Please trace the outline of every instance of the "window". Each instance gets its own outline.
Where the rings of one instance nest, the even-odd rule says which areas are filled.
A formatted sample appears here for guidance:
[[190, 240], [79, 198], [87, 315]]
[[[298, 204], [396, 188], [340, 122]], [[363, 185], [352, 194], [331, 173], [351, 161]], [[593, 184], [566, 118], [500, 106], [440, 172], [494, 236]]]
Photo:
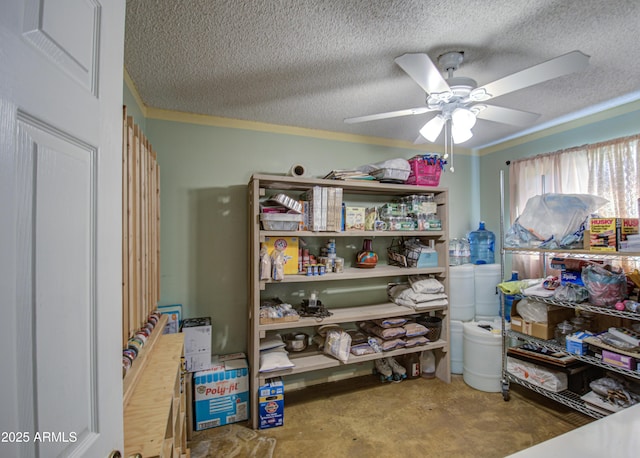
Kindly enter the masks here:
[[[510, 208], [511, 224], [519, 216], [529, 198], [546, 193], [581, 194], [591, 194], [606, 198], [610, 202], [598, 210], [600, 216], [639, 217], [640, 184], [638, 177], [640, 134], [589, 145], [585, 145], [515, 161], [511, 163], [509, 181]], [[542, 267], [538, 261], [531, 257], [518, 256], [514, 258], [513, 269], [530, 278], [542, 276]]]

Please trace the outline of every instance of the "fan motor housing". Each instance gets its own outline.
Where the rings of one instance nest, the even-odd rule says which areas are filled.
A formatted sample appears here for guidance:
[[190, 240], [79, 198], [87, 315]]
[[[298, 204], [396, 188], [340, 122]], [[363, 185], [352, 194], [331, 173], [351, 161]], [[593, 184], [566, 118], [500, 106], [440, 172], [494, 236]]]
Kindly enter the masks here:
[[446, 80], [451, 89], [452, 93], [457, 97], [462, 98], [467, 97], [471, 91], [477, 87], [477, 82], [471, 78], [465, 77], [451, 77]]

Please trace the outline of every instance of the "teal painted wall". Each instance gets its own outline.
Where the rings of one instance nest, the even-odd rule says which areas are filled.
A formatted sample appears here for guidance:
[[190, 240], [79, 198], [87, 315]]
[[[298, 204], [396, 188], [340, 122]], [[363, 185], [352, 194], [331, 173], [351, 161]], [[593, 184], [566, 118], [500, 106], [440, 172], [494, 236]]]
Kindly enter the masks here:
[[126, 82], [123, 86], [123, 103], [126, 107], [128, 116], [132, 116], [136, 124], [141, 128], [144, 133], [146, 124], [146, 119], [141, 108], [138, 104], [134, 96], [130, 90]]
[[[161, 304], [183, 304], [185, 317], [211, 316], [215, 332], [212, 352], [221, 354], [238, 351], [246, 351], [247, 307], [248, 288], [247, 283], [247, 185], [253, 173], [285, 174], [294, 163], [304, 164], [309, 176], [322, 176], [334, 168], [348, 168], [396, 157], [411, 158], [418, 151], [289, 135], [199, 125], [147, 118], [145, 132], [157, 153], [161, 172]], [[470, 156], [456, 155], [455, 160], [455, 173], [444, 173], [439, 184], [451, 190], [450, 228], [452, 236], [462, 236], [469, 225], [469, 204], [472, 194], [472, 169]]]

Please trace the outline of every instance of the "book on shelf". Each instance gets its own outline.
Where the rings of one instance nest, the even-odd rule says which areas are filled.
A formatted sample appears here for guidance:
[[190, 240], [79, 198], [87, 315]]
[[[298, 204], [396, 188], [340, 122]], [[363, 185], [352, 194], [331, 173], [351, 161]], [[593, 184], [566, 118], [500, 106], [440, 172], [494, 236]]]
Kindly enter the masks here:
[[343, 192], [342, 188], [315, 186], [303, 193], [300, 197], [301, 202], [303, 202], [303, 224], [300, 226], [301, 230], [307, 230], [315, 232], [324, 231], [338, 232], [341, 231], [342, 219], [342, 206]]

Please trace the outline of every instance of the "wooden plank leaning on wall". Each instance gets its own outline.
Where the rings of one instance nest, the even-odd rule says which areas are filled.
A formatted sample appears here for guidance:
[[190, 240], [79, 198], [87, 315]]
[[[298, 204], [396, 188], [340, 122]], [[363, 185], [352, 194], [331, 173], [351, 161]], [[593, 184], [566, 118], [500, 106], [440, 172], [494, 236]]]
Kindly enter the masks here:
[[123, 276], [123, 321], [122, 334], [123, 348], [126, 348], [128, 339], [141, 327], [145, 324], [150, 314], [157, 308], [160, 288], [160, 249], [159, 245], [160, 227], [160, 217], [159, 166], [157, 162], [157, 156], [150, 143], [124, 107], [123, 112], [122, 200], [123, 262], [122, 270]]

